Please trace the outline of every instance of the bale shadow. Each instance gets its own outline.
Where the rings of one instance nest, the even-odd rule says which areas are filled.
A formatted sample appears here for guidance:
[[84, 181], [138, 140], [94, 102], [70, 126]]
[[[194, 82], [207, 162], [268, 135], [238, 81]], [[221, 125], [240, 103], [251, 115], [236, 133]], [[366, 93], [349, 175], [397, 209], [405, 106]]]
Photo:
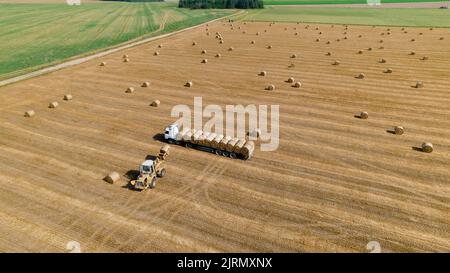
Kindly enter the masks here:
[[413, 146], [412, 149], [412, 150], [422, 152], [424, 152], [422, 148], [420, 147]]
[[360, 115], [354, 115], [354, 118], [362, 119], [362, 116]]
[[139, 170], [128, 170], [124, 175], [128, 180], [132, 180], [137, 178], [139, 175], [140, 174]]
[[392, 134], [396, 134], [394, 130], [389, 129], [387, 130], [386, 131], [386, 132]]

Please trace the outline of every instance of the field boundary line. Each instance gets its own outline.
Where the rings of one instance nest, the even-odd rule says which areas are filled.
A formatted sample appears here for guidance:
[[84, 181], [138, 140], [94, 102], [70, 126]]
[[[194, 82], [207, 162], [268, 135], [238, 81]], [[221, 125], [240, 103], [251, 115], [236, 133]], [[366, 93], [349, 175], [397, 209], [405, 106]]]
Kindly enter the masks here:
[[203, 26], [207, 24], [238, 15], [245, 13], [245, 11], [240, 11], [235, 13], [218, 18], [196, 25], [178, 30], [173, 32], [167, 33], [152, 37], [146, 38], [137, 38], [117, 45], [112, 47], [107, 48], [98, 52], [81, 57], [73, 57], [70, 59], [61, 63], [53, 65], [24, 74], [0, 81], [0, 87], [4, 86], [43, 75], [60, 70], [66, 68], [84, 63], [89, 61], [95, 59], [109, 55], [117, 52], [123, 50], [138, 46], [143, 44], [168, 37]]

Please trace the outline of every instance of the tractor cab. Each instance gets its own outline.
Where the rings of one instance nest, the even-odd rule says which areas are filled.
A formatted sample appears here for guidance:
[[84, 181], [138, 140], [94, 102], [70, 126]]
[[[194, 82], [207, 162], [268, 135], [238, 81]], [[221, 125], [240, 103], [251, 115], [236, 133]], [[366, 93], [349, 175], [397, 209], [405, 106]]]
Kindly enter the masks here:
[[144, 174], [149, 174], [153, 173], [154, 163], [152, 160], [146, 160], [140, 165], [140, 169], [139, 170], [141, 175]]

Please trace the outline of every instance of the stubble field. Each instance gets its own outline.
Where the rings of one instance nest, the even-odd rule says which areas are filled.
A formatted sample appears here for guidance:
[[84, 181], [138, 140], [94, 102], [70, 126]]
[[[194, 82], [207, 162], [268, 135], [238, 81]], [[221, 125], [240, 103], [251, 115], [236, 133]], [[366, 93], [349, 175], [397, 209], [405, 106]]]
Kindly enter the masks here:
[[[400, 251], [448, 251], [450, 247], [450, 169], [450, 102], [448, 69], [450, 62], [448, 47], [450, 31], [443, 29], [382, 27], [329, 25], [278, 23], [271, 26], [267, 23], [235, 22], [233, 30], [228, 23], [221, 21], [54, 73], [0, 88], [0, 250], [5, 251], [66, 251], [68, 241], [79, 241], [82, 251], [91, 252], [173, 251], [366, 252], [369, 241], [379, 241], [383, 252]], [[175, 119], [169, 116], [172, 107], [179, 104], [192, 105], [194, 96], [203, 96], [203, 104], [258, 104], [280, 105], [280, 147], [274, 152], [257, 151], [250, 161], [234, 160], [174, 145], [166, 164], [167, 176], [159, 181], [156, 189], [139, 193], [127, 189], [125, 175], [138, 167], [147, 155], [155, 155], [162, 143], [156, 137]], [[111, 185], [101, 179], [113, 169], [123, 175], [121, 182]], [[435, 150], [431, 155], [418, 150], [423, 141], [433, 142]], [[398, 124], [404, 126], [406, 133], [400, 136], [386, 132]], [[303, 83], [300, 89], [285, 82], [290, 76]], [[369, 112], [369, 119], [364, 120], [353, 117], [361, 111]], [[148, 106], [154, 98], [162, 101], [159, 108]], [[55, 109], [46, 108], [51, 101], [58, 101], [61, 105]], [[22, 115], [32, 108], [37, 114], [27, 119]], [[61, 101], [65, 93], [73, 94], [73, 101]], [[263, 90], [269, 84], [276, 84], [276, 91]], [[223, 45], [214, 36], [219, 31], [224, 39]], [[416, 81], [423, 81], [423, 88], [412, 88]], [[129, 54], [130, 62], [122, 62], [122, 54]], [[192, 89], [182, 86], [189, 80], [194, 82]], [[147, 88], [139, 87], [144, 80], [152, 84]], [[134, 93], [124, 93], [129, 86], [136, 88]], [[256, 75], [262, 70], [268, 71], [266, 77]], [[360, 73], [366, 74], [364, 79], [354, 78]], [[389, 67], [393, 73], [382, 73]], [[341, 64], [331, 65], [337, 59]]]

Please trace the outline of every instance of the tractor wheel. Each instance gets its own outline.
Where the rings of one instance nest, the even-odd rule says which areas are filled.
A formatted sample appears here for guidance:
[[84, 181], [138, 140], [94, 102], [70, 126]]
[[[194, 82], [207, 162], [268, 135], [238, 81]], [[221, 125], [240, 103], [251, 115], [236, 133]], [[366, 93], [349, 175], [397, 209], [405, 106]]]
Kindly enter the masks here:
[[170, 139], [168, 139], [168, 143], [171, 144], [175, 143], [174, 142], [174, 140]]
[[163, 168], [159, 171], [158, 176], [160, 177], [164, 177], [166, 173], [166, 172], [165, 168]]
[[156, 187], [156, 182], [157, 178], [155, 177], [154, 176], [151, 182], [150, 181], [149, 188], [151, 188], [152, 189]]

